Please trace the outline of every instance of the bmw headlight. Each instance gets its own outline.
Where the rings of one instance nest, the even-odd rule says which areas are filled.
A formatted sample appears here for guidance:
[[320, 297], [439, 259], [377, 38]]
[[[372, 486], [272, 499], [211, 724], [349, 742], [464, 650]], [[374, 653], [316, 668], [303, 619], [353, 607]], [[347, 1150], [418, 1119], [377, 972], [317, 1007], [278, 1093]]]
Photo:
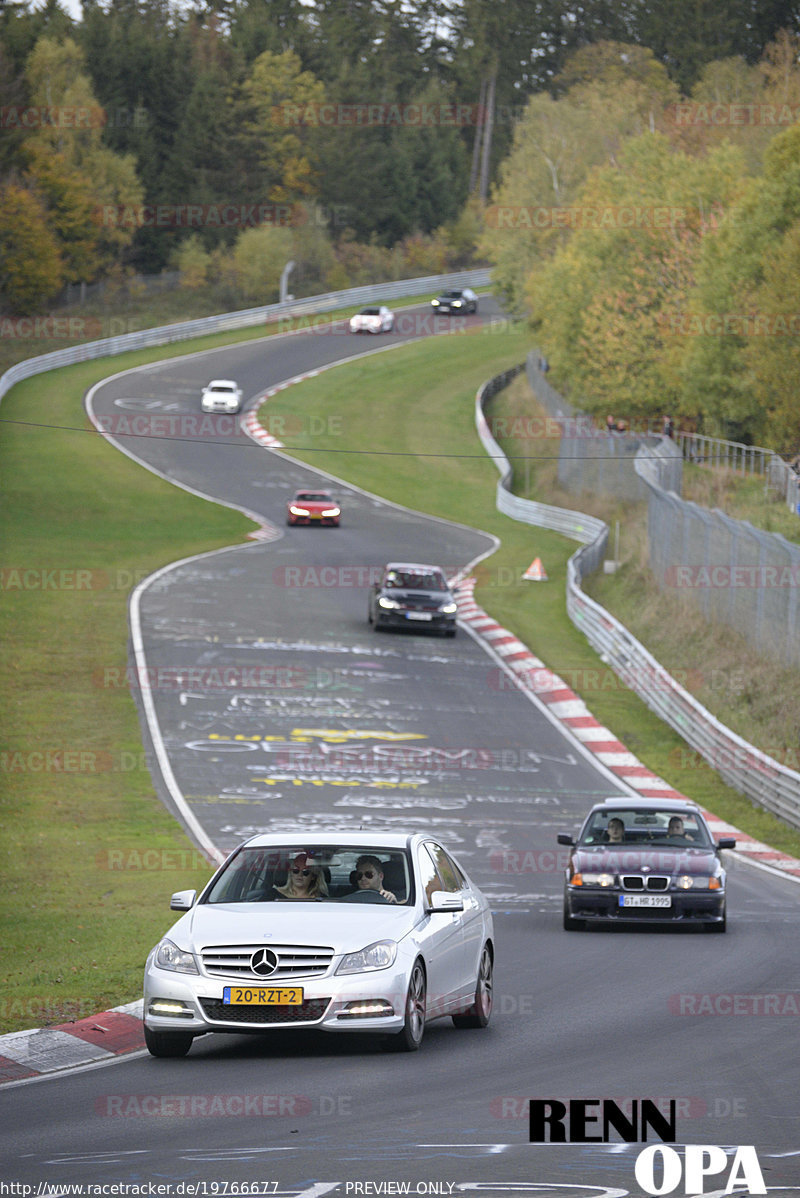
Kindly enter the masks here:
[[718, 890], [722, 888], [722, 879], [714, 876], [682, 875], [676, 879], [676, 887], [684, 890], [693, 889], [705, 889]]
[[399, 603], [391, 599], [381, 595], [378, 600], [378, 605], [387, 610], [397, 609], [400, 607]]
[[439, 607], [439, 611], [446, 614], [453, 614], [457, 612], [457, 604], [454, 602], [450, 602], [442, 605]]
[[372, 944], [361, 950], [345, 955], [336, 970], [336, 974], [348, 974], [385, 969], [394, 963], [397, 951], [397, 946], [395, 942], [390, 940], [383, 940]]
[[614, 886], [614, 875], [609, 873], [588, 873], [587, 872], [574, 874], [570, 879], [570, 884], [575, 885], [598, 885], [604, 887]]
[[179, 949], [176, 945], [169, 940], [165, 939], [158, 946], [155, 953], [154, 964], [159, 968], [172, 971], [190, 974], [195, 974], [199, 973], [193, 954]]

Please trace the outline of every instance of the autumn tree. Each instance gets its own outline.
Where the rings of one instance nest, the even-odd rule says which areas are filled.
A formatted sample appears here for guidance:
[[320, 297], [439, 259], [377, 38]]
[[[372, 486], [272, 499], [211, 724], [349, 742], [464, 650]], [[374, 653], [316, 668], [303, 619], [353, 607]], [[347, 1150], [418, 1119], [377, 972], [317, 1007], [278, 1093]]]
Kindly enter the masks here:
[[245, 153], [258, 165], [264, 199], [281, 204], [316, 194], [318, 187], [318, 160], [321, 124], [321, 109], [325, 96], [325, 87], [311, 72], [303, 70], [301, 61], [294, 51], [287, 50], [279, 54], [266, 50], [255, 61], [242, 88], [243, 101], [239, 108], [244, 127], [242, 142]]
[[532, 97], [515, 133], [513, 150], [503, 165], [486, 214], [487, 230], [481, 246], [496, 265], [496, 277], [514, 308], [524, 308], [528, 279], [534, 269], [564, 243], [566, 234], [558, 213], [571, 204], [592, 167], [615, 162], [625, 141], [661, 123], [663, 113], [678, 96], [663, 67], [646, 51], [612, 42], [581, 53], [565, 69], [565, 84], [558, 100], [545, 93]]
[[666, 136], [648, 133], [626, 144], [613, 166], [598, 167], [590, 174], [573, 207], [574, 227], [564, 248], [530, 277], [528, 288], [532, 315], [553, 367], [569, 383], [581, 406], [596, 413], [611, 410], [628, 420], [656, 417], [666, 409], [679, 410], [686, 312], [702, 243], [739, 188], [743, 166], [740, 153], [727, 145], [700, 160], [673, 151]]
[[[70, 279], [91, 279], [102, 266], [109, 266], [131, 241], [134, 232], [110, 216], [116, 209], [141, 204], [143, 196], [132, 156], [117, 154], [102, 142], [106, 113], [98, 103], [84, 69], [83, 53], [71, 37], [58, 42], [45, 36], [38, 41], [28, 61], [26, 73], [32, 106], [55, 113], [53, 123], [43, 121], [28, 137], [25, 154], [30, 182], [45, 198], [53, 213], [54, 228], [64, 247]], [[76, 120], [61, 120], [58, 114], [75, 114]]]
[[41, 310], [58, 292], [63, 284], [62, 261], [57, 239], [50, 229], [49, 215], [44, 203], [28, 190], [13, 184], [8, 184], [0, 190], [0, 310], [15, 315], [28, 315]]
[[684, 404], [696, 408], [707, 431], [736, 440], [767, 440], [769, 436], [769, 410], [774, 398], [757, 388], [749, 366], [762, 358], [759, 329], [784, 310], [783, 297], [775, 285], [784, 270], [777, 265], [783, 240], [792, 248], [791, 234], [800, 222], [800, 127], [794, 126], [775, 136], [765, 151], [763, 175], [751, 179], [714, 236], [707, 238], [698, 264], [697, 283], [690, 306], [700, 329], [708, 326], [709, 318], [728, 318], [723, 326], [691, 338], [685, 362]]

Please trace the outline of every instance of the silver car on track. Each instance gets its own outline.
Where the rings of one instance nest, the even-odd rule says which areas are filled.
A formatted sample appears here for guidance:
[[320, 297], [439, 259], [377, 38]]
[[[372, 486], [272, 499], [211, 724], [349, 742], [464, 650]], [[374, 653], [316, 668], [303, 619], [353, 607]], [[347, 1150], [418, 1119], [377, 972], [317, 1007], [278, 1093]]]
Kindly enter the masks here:
[[457, 1027], [485, 1028], [491, 1015], [495, 945], [490, 905], [452, 856], [428, 834], [303, 832], [295, 836], [259, 834], [237, 847], [200, 894], [188, 890], [172, 895], [171, 908], [186, 912], [147, 956], [144, 987], [144, 1028], [147, 1047], [154, 1057], [185, 1056], [194, 1037], [211, 1032], [279, 1034], [282, 1029], [314, 1028], [326, 1031], [382, 1033], [388, 1037], [386, 1046], [409, 1052], [419, 1048], [427, 1020], [450, 1016]]

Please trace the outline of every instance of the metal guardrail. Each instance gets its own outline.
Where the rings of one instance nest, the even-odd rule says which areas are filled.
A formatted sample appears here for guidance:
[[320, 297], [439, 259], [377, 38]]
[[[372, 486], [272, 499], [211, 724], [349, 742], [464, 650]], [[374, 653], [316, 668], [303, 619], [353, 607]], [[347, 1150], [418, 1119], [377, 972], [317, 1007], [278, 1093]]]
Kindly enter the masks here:
[[[792, 826], [800, 829], [800, 774], [756, 748], [721, 723], [689, 693], [666, 670], [618, 619], [582, 591], [582, 580], [598, 568], [605, 554], [609, 528], [594, 517], [510, 495], [511, 465], [489, 431], [483, 404], [506, 386], [525, 366], [520, 366], [488, 380], [477, 393], [475, 417], [479, 438], [502, 475], [497, 488], [498, 510], [522, 522], [558, 531], [585, 543], [567, 562], [566, 609], [573, 622], [601, 657], [656, 715], [672, 727], [727, 783]], [[651, 452], [643, 451], [649, 460], [644, 471], [652, 478], [659, 467]], [[669, 456], [663, 463], [670, 470]]]
[[[526, 500], [513, 494], [511, 490], [512, 466], [491, 433], [483, 411], [484, 404], [498, 392], [506, 387], [525, 367], [520, 365], [494, 377], [481, 387], [476, 398], [475, 418], [479, 438], [501, 474], [497, 487], [496, 498], [498, 510], [513, 518], [555, 531], [588, 544], [592, 544], [605, 532], [607, 536], [607, 527], [602, 521], [579, 512]], [[531, 512], [536, 514], [536, 520], [525, 519]]]
[[279, 303], [159, 327], [80, 344], [26, 360], [11, 367], [0, 378], [0, 400], [17, 383], [40, 373], [81, 362], [115, 355], [137, 349], [161, 346], [210, 334], [271, 323], [282, 317], [294, 317], [326, 313], [341, 307], [366, 304], [419, 295], [452, 287], [483, 287], [489, 285], [491, 272], [488, 268], [366, 286], [329, 293], [283, 304]]

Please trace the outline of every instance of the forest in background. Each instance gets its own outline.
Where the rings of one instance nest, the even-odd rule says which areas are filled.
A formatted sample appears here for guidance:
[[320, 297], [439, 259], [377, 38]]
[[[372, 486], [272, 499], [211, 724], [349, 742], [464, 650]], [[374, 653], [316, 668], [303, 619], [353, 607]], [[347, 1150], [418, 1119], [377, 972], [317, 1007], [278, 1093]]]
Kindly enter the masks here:
[[224, 0], [177, 5], [167, 0], [86, 0], [78, 23], [52, 0], [39, 6], [7, 0], [0, 14], [0, 315], [44, 313], [67, 284], [178, 270], [186, 288], [211, 290], [222, 308], [276, 300], [281, 268], [294, 259], [292, 287], [302, 294], [491, 262], [511, 309], [529, 318], [560, 385], [585, 409], [635, 420], [669, 413], [684, 425], [789, 451], [800, 447], [797, 393], [800, 323], [800, 8], [783, 0], [646, 0], [571, 4], [556, 0]]

